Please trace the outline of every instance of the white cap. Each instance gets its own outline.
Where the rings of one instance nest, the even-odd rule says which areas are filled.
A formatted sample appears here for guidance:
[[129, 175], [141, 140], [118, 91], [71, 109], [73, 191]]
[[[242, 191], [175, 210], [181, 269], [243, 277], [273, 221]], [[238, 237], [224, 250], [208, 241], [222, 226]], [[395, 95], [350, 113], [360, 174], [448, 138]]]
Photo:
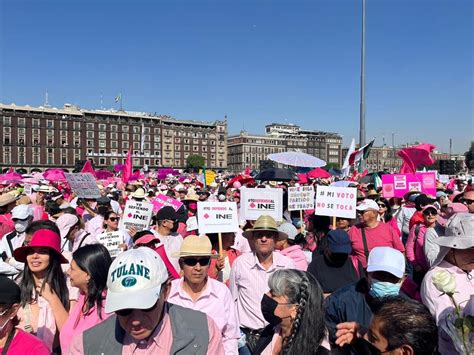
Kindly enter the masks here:
[[168, 278], [168, 272], [166, 267], [158, 253], [151, 249], [142, 246], [142, 248], [132, 249], [118, 255], [111, 265], [108, 273], [107, 284], [108, 291], [106, 297], [105, 312], [109, 313], [124, 309], [146, 309], [150, 308], [156, 303], [160, 296], [161, 286]]
[[370, 209], [373, 210], [378, 211], [379, 209], [378, 203], [371, 199], [364, 199], [356, 208], [356, 210], [361, 211], [365, 211]]
[[32, 218], [34, 215], [33, 210], [31, 206], [29, 205], [19, 205], [12, 209], [12, 219], [19, 219], [23, 220], [31, 216]]
[[383, 271], [391, 274], [399, 278], [402, 278], [405, 272], [405, 259], [402, 253], [399, 251], [390, 247], [376, 247], [371, 250], [369, 255], [368, 260], [367, 272]]
[[279, 231], [284, 233], [289, 237], [287, 238], [293, 241], [298, 233], [298, 232], [297, 228], [291, 223], [287, 222], [288, 223], [282, 223], [278, 228]]

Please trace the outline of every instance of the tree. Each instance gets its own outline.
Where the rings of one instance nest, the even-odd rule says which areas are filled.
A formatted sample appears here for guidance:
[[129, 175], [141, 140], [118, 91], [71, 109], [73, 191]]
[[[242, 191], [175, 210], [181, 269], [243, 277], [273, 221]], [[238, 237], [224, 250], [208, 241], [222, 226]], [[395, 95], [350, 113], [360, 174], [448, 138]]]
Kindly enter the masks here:
[[203, 156], [197, 155], [189, 155], [186, 160], [187, 164], [187, 167], [195, 169], [198, 169], [203, 167], [205, 163], [205, 159]]
[[467, 167], [471, 169], [474, 169], [474, 141], [471, 141], [471, 145], [469, 151], [468, 150], [465, 154], [465, 162]]
[[335, 169], [340, 169], [339, 164], [337, 163], [327, 163], [328, 164], [324, 167], [326, 170]]

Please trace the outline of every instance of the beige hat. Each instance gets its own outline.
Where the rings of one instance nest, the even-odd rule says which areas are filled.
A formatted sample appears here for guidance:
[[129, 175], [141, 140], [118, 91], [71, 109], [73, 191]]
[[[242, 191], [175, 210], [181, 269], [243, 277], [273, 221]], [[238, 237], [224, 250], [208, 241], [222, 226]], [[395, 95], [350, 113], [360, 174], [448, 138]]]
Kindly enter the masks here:
[[27, 205], [32, 203], [31, 199], [27, 196], [25, 195], [21, 195], [19, 199], [16, 202], [17, 205]]
[[371, 191], [370, 189], [367, 193], [367, 197], [372, 197], [374, 196], [379, 197], [380, 195], [376, 190], [372, 189]]
[[131, 197], [141, 199], [145, 198], [146, 196], [145, 190], [142, 188], [138, 188], [136, 191], [130, 194]]
[[0, 196], [0, 207], [6, 206], [7, 205], [17, 200], [17, 196], [14, 194], [9, 192], [1, 195]]
[[195, 202], [199, 201], [199, 196], [193, 191], [195, 190], [190, 190], [183, 200], [184, 201], [195, 201]]
[[253, 236], [253, 232], [258, 231], [269, 231], [278, 233], [278, 240], [288, 239], [288, 234], [278, 230], [277, 224], [274, 218], [270, 216], [266, 215], [261, 215], [256, 221], [253, 228], [243, 232], [243, 236], [247, 238], [251, 238]]
[[212, 247], [211, 243], [209, 239], [206, 235], [197, 236], [193, 235], [189, 235], [191, 236], [186, 237], [183, 242], [181, 246], [180, 252], [174, 253], [171, 255], [174, 257], [180, 257], [199, 256], [209, 256], [212, 258], [218, 258], [219, 254], [212, 254]]
[[50, 186], [44, 185], [40, 185], [35, 189], [34, 187], [33, 190], [37, 192], [49, 193], [53, 190], [52, 189]]

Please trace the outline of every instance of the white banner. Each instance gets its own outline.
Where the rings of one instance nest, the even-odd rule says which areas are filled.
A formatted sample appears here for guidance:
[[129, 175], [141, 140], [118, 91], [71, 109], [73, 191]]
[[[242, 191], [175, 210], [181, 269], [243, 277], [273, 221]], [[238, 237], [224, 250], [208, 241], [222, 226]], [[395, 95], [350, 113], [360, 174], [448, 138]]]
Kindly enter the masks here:
[[119, 247], [119, 245], [123, 243], [123, 232], [119, 231], [114, 231], [116, 232], [110, 232], [102, 233], [95, 238], [99, 241], [98, 242], [105, 246], [108, 250], [111, 256], [111, 257], [115, 257], [122, 251]]
[[283, 212], [283, 190], [279, 188], [243, 188], [241, 191], [241, 209], [242, 217], [247, 220], [257, 220], [262, 215], [268, 215], [272, 217], [277, 221], [281, 221]]
[[101, 196], [100, 191], [97, 186], [96, 181], [94, 177], [91, 173], [65, 173], [65, 176], [73, 192], [80, 198], [97, 198]]
[[213, 233], [237, 232], [239, 228], [238, 223], [237, 210], [237, 206], [235, 202], [197, 202], [198, 209], [197, 212], [197, 216], [200, 234]]
[[317, 186], [316, 190], [315, 213], [317, 215], [351, 218], [351, 219], [356, 217], [356, 212], [357, 190], [356, 188], [329, 186]]
[[121, 222], [121, 229], [128, 230], [133, 227], [138, 231], [148, 229], [151, 221], [153, 210], [153, 205], [148, 202], [142, 202], [134, 200], [128, 200], [126, 203], [125, 208]]
[[288, 187], [288, 211], [314, 209], [314, 203], [315, 197], [314, 186], [300, 186], [298, 187]]

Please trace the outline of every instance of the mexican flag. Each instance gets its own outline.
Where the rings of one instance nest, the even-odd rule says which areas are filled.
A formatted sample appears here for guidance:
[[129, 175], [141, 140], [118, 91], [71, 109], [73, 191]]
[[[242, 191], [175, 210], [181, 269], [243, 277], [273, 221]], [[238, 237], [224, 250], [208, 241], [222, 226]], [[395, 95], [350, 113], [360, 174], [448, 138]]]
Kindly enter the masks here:
[[370, 150], [374, 143], [375, 139], [375, 138], [367, 144], [357, 150], [356, 150], [350, 155], [349, 160], [349, 165], [353, 165], [359, 161], [367, 159], [370, 153]]

